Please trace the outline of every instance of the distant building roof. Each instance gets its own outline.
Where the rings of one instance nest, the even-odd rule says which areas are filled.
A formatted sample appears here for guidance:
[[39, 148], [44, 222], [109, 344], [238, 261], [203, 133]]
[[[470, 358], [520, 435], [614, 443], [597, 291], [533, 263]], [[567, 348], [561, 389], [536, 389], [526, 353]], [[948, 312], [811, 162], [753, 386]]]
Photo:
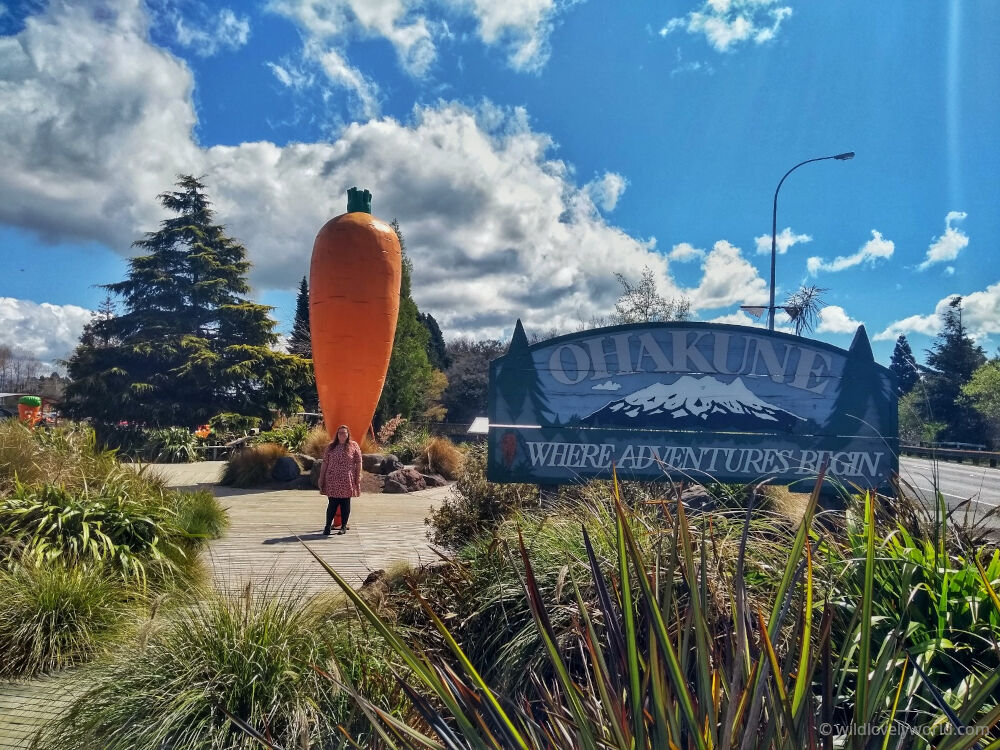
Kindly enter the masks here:
[[489, 422], [487, 417], [476, 417], [473, 421], [467, 432], [470, 434], [488, 434]]

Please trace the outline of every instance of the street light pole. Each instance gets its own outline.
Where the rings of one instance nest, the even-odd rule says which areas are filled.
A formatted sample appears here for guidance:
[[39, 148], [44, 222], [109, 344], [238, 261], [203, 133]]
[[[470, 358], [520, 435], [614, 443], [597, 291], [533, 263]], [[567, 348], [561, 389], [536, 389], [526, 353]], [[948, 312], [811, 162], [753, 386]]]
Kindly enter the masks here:
[[856, 155], [853, 151], [830, 156], [814, 158], [799, 163], [786, 172], [779, 182], [774, 197], [772, 219], [772, 236], [770, 282], [770, 290], [768, 327], [769, 331], [774, 331], [775, 303], [775, 277], [776, 255], [776, 223], [778, 194], [783, 183], [788, 176], [798, 168], [808, 163], [831, 159], [840, 160], [851, 160]]

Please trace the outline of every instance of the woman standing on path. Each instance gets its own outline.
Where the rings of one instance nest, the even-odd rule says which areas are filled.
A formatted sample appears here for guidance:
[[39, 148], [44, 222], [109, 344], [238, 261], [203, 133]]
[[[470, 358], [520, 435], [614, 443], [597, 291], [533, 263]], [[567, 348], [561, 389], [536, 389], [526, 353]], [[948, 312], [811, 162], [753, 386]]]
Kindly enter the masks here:
[[339, 508], [341, 524], [337, 533], [342, 535], [349, 529], [348, 520], [350, 514], [351, 498], [360, 496], [360, 482], [362, 466], [362, 453], [359, 444], [351, 439], [349, 428], [342, 424], [337, 430], [335, 438], [327, 447], [324, 454], [319, 485], [320, 492], [328, 497], [328, 507], [326, 513], [326, 523], [323, 531], [323, 535], [329, 535], [334, 517]]

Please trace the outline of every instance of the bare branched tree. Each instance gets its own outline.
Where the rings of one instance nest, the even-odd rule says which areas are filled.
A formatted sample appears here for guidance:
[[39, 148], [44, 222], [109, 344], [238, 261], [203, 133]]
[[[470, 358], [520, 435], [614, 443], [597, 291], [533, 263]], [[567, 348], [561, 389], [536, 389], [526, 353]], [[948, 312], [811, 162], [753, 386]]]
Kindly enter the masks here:
[[687, 320], [690, 316], [690, 301], [685, 298], [669, 299], [658, 293], [654, 271], [646, 265], [639, 281], [634, 283], [622, 273], [615, 273], [615, 278], [622, 287], [622, 292], [615, 304], [614, 311], [606, 318], [595, 317], [591, 319], [591, 327], [632, 323], [658, 322]]

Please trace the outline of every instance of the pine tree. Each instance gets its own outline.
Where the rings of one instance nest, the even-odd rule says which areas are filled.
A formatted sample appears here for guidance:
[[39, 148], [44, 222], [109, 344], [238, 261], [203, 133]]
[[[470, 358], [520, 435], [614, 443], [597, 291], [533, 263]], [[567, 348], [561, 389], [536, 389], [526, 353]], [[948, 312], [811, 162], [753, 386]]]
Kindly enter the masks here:
[[972, 340], [962, 321], [962, 298], [957, 296], [950, 303], [944, 314], [944, 326], [928, 353], [927, 361], [930, 372], [922, 381], [926, 393], [924, 418], [928, 421], [944, 422], [946, 426], [939, 436], [942, 441], [981, 444], [985, 442], [987, 427], [983, 418], [961, 395], [961, 388], [971, 380], [974, 372], [986, 362], [985, 351]]
[[130, 259], [126, 279], [103, 287], [122, 301], [123, 313], [94, 321], [66, 365], [72, 381], [66, 392], [64, 411], [71, 416], [109, 421], [125, 420], [151, 426], [195, 426], [224, 411], [267, 418], [273, 411], [299, 408], [298, 390], [312, 377], [308, 361], [273, 350], [277, 339], [269, 307], [249, 301], [246, 275], [250, 268], [245, 248], [227, 235], [214, 219], [202, 182], [191, 176], [180, 176], [176, 190], [157, 197], [174, 216], [163, 221], [159, 230], [133, 243], [142, 253]]
[[443, 371], [447, 369], [450, 364], [449, 356], [443, 335], [437, 322], [430, 313], [419, 313], [418, 318], [427, 330], [429, 334], [428, 353], [428, 358], [432, 366], [437, 369]]
[[419, 319], [419, 312], [411, 296], [412, 263], [406, 254], [405, 242], [398, 222], [394, 219], [390, 224], [398, 236], [402, 255], [402, 269], [399, 310], [392, 352], [381, 396], [376, 410], [374, 422], [377, 428], [386, 421], [399, 414], [408, 419], [421, 417], [426, 408], [425, 399], [428, 387], [431, 381], [432, 368], [428, 358], [429, 332]]
[[910, 346], [905, 336], [901, 334], [897, 339], [891, 358], [889, 368], [895, 376], [897, 381], [897, 392], [902, 397], [914, 389], [920, 378], [919, 371]]
[[309, 312], [309, 292], [307, 279], [304, 275], [301, 281], [296, 303], [295, 315], [288, 347], [291, 354], [308, 359], [312, 359], [312, 353]]

